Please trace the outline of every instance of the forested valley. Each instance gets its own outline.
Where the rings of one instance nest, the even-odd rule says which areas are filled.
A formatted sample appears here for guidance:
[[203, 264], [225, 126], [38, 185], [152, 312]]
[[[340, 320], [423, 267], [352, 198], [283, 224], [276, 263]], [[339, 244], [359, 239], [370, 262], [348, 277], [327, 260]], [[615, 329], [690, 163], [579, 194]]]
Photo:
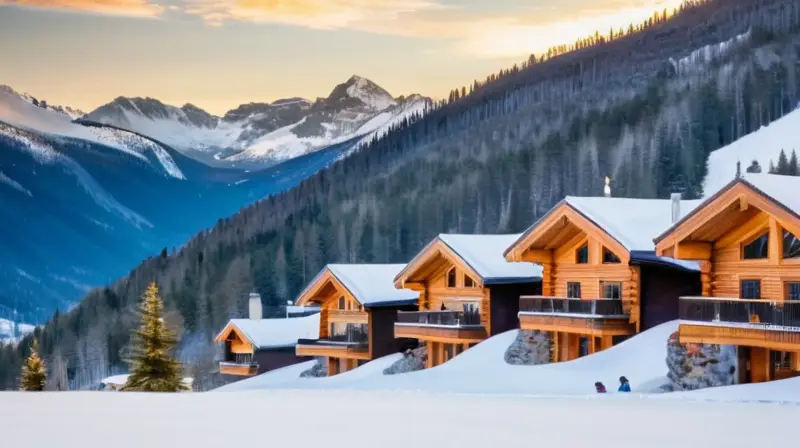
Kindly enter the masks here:
[[[438, 232], [495, 233], [521, 232], [566, 195], [602, 195], [604, 176], [611, 177], [614, 196], [664, 198], [676, 190], [693, 199], [701, 196], [709, 153], [793, 111], [800, 99], [800, 3], [790, 0], [712, 0], [687, 2], [679, 11], [658, 13], [646, 22], [607, 32], [528, 58], [524, 63], [458, 89], [424, 115], [397, 125], [391, 132], [283, 194], [264, 199], [196, 236], [178, 251], [151, 257], [113, 285], [93, 291], [73, 310], [58, 313], [36, 333], [53, 381], [76, 389], [95, 383], [106, 375], [124, 371], [135, 307], [150, 281], [159, 283], [167, 306], [167, 322], [180, 331], [180, 357], [200, 389], [209, 389], [221, 381], [215, 373], [213, 335], [231, 317], [245, 316], [249, 291], [261, 293], [267, 315], [281, 317], [284, 307], [327, 262], [406, 262]], [[20, 364], [33, 339], [27, 336], [18, 346], [0, 348], [0, 388], [15, 389]], [[795, 149], [787, 142], [787, 154]]]

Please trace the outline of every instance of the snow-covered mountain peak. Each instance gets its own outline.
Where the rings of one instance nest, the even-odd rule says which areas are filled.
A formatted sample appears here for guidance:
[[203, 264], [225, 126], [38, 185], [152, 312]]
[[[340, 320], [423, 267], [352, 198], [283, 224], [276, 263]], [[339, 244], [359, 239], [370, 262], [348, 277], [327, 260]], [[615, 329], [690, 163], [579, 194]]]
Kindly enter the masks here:
[[348, 81], [336, 87], [328, 98], [328, 102], [343, 100], [345, 97], [359, 100], [366, 106], [374, 111], [381, 111], [396, 105], [394, 98], [384, 89], [368, 79], [361, 77], [357, 75], [353, 75]]
[[0, 101], [7, 102], [9, 101], [9, 97], [13, 97], [45, 110], [62, 114], [71, 119], [79, 118], [86, 114], [83, 111], [66, 106], [48, 104], [45, 100], [40, 100], [27, 93], [20, 93], [16, 91], [8, 85], [0, 85], [0, 95], [4, 95], [4, 98], [0, 98]]
[[238, 164], [267, 165], [308, 153], [329, 145], [370, 134], [413, 113], [422, 111], [427, 100], [419, 95], [396, 99], [387, 91], [368, 79], [355, 75], [334, 88], [328, 97], [320, 98], [313, 102], [300, 97], [291, 97], [270, 102], [254, 102], [243, 104], [227, 112], [221, 117], [215, 116], [192, 104], [178, 107], [167, 105], [153, 98], [134, 98], [120, 97], [86, 115], [85, 120], [127, 129], [162, 142], [187, 155], [210, 164]]

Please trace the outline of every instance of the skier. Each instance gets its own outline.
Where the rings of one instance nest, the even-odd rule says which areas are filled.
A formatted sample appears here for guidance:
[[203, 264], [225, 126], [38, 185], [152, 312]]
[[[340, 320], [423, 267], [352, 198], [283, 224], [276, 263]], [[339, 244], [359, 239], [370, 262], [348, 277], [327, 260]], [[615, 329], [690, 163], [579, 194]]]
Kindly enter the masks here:
[[620, 382], [620, 386], [618, 390], [620, 392], [631, 392], [631, 390], [630, 385], [628, 379], [624, 376], [619, 377]]
[[599, 393], [606, 393], [606, 389], [602, 382], [596, 382], [595, 384], [596, 392]]

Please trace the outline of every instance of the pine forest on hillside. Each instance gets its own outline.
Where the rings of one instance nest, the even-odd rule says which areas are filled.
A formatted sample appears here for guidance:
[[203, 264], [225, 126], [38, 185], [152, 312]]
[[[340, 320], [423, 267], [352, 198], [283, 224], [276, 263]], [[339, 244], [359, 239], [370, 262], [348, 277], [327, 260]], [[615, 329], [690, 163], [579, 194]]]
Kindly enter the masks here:
[[[673, 15], [659, 14], [642, 24], [552, 50], [543, 57], [531, 57], [522, 65], [457, 90], [425, 115], [400, 124], [385, 136], [285, 193], [261, 201], [196, 236], [179, 253], [150, 258], [114, 285], [91, 292], [75, 310], [54, 316], [43, 330], [36, 330], [47, 365], [66, 365], [72, 388], [86, 386], [120, 369], [129, 350], [129, 334], [136, 322], [132, 311], [149, 283], [156, 280], [165, 300], [165, 318], [171, 328], [181, 328], [179, 357], [200, 390], [215, 386], [213, 334], [231, 317], [245, 316], [247, 293], [254, 289], [262, 295], [267, 315], [280, 316], [287, 300], [291, 300], [327, 262], [406, 262], [434, 236], [442, 232], [477, 233], [521, 232], [566, 195], [602, 195], [603, 176], [612, 178], [614, 196], [665, 197], [676, 190], [691, 198], [700, 197], [709, 153], [789, 113], [800, 100], [800, 3], [788, 0], [715, 0], [689, 2]], [[11, 388], [31, 340], [27, 338], [16, 348], [0, 349], [0, 387]]]

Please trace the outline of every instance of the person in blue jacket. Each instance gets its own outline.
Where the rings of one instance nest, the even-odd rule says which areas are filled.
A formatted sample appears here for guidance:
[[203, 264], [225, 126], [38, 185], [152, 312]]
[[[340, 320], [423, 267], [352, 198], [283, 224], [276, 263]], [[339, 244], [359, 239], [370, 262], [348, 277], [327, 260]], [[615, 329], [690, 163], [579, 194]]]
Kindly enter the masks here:
[[628, 380], [625, 376], [621, 376], [619, 379], [620, 383], [620, 388], [619, 386], [618, 392], [631, 392], [631, 390], [630, 385]]

